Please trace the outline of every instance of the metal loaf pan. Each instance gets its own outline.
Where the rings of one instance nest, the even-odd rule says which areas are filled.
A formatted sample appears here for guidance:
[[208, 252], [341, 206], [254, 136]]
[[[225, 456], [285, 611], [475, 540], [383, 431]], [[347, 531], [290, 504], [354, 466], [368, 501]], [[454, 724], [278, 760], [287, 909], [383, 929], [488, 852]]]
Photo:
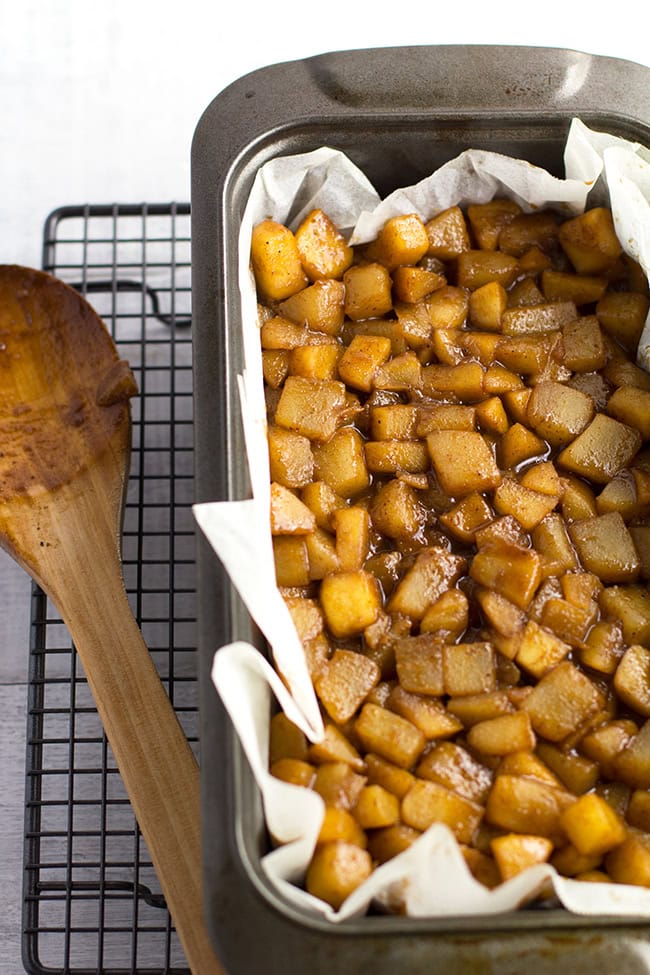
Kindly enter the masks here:
[[[241, 217], [256, 170], [269, 158], [329, 145], [343, 150], [363, 169], [381, 195], [417, 181], [466, 148], [483, 148], [521, 157], [563, 175], [562, 150], [572, 116], [579, 116], [586, 124], [650, 146], [650, 70], [637, 64], [561, 49], [479, 46], [433, 46], [339, 52], [267, 67], [242, 78], [214, 98], [197, 125], [192, 148], [192, 218], [196, 501], [246, 498], [248, 486], [235, 380], [242, 362], [237, 281], [237, 241]], [[374, 975], [432, 973], [507, 972], [610, 971], [614, 957], [620, 974], [650, 971], [650, 927], [608, 918], [583, 919], [561, 911], [530, 910], [496, 917], [432, 920], [370, 916], [335, 926], [302, 913], [269, 885], [259, 861], [268, 847], [260, 801], [254, 781], [209, 676], [214, 650], [235, 638], [260, 643], [257, 632], [207, 543], [198, 539], [201, 748], [205, 911], [210, 932], [229, 975], [284, 972], [326, 975], [372, 971]]]

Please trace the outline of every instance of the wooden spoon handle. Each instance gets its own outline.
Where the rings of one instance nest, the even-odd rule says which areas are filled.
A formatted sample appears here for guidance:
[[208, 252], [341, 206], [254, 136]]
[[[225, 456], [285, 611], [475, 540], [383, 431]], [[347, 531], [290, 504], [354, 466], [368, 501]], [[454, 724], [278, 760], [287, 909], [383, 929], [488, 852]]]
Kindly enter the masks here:
[[205, 926], [203, 913], [198, 766], [155, 668], [130, 609], [122, 585], [116, 583], [111, 589], [93, 593], [79, 605], [79, 589], [74, 604], [67, 599], [61, 612], [76, 646], [127, 792], [151, 857], [191, 971], [197, 975], [209, 975], [223, 971], [216, 959]]
[[[75, 644], [118, 767], [149, 852], [191, 971], [197, 975], [224, 975], [215, 955], [204, 922], [202, 888], [200, 790], [198, 765], [154, 665], [131, 610], [124, 585], [117, 533], [111, 511], [119, 506], [116, 498], [111, 505], [97, 502], [108, 480], [101, 465], [95, 466], [73, 486], [61, 490], [53, 504], [37, 512], [27, 511], [21, 531], [24, 536], [31, 524], [41, 540], [30, 545], [38, 560], [21, 559], [54, 602]], [[12, 554], [20, 559], [20, 553], [15, 545]]]

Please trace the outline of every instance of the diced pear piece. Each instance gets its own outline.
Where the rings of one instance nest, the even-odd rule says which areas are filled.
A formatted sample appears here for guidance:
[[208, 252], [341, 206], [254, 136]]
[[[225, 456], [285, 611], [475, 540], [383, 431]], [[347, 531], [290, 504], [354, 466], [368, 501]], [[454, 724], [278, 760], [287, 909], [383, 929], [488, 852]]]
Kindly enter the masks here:
[[334, 493], [343, 498], [352, 498], [364, 491], [370, 483], [362, 435], [354, 428], [347, 425], [337, 430], [327, 442], [314, 444], [313, 453], [313, 460], [315, 479], [324, 481]]
[[639, 431], [644, 441], [650, 439], [650, 391], [640, 389], [632, 387], [621, 387], [614, 391], [607, 404], [607, 412], [616, 419]]
[[329, 661], [324, 673], [320, 676], [315, 685], [318, 696], [330, 717], [338, 724], [343, 724], [353, 716], [372, 688], [379, 682], [380, 674], [378, 666], [365, 655], [351, 651], [337, 649]]
[[385, 222], [377, 237], [367, 248], [367, 255], [370, 260], [379, 262], [391, 272], [401, 265], [415, 265], [427, 252], [429, 248], [429, 239], [424, 224], [417, 214], [411, 213], [390, 218]]
[[491, 786], [493, 775], [490, 769], [481, 763], [465, 748], [454, 742], [444, 741], [436, 744], [423, 758], [418, 765], [416, 770], [419, 777], [435, 782], [474, 802], [485, 803]]
[[442, 823], [448, 826], [460, 843], [471, 843], [483, 817], [483, 807], [449, 790], [435, 782], [418, 779], [401, 801], [401, 815], [403, 822], [415, 829], [424, 830], [435, 823]]
[[565, 809], [561, 816], [560, 822], [569, 839], [578, 852], [586, 856], [604, 854], [621, 844], [626, 839], [626, 829], [624, 824], [607, 802], [595, 793], [590, 793], [580, 797], [574, 804]]
[[557, 456], [558, 464], [568, 470], [597, 484], [607, 484], [619, 471], [628, 466], [641, 446], [642, 438], [639, 431], [604, 414], [598, 413], [585, 429]]
[[427, 447], [439, 482], [444, 491], [451, 497], [462, 497], [475, 491], [485, 491], [495, 487], [501, 482], [501, 475], [493, 455], [480, 433], [451, 430], [433, 432], [427, 436]]
[[614, 687], [620, 699], [637, 713], [650, 718], [650, 650], [644, 646], [634, 645], [626, 650], [619, 663], [614, 678]]
[[563, 796], [561, 790], [540, 780], [522, 775], [497, 774], [486, 804], [485, 817], [487, 822], [504, 830], [525, 834], [532, 833], [550, 838], [558, 836], [560, 832], [560, 816], [563, 806]]
[[506, 288], [514, 282], [518, 272], [518, 263], [516, 259], [502, 252], [477, 250], [466, 250], [457, 257], [457, 284], [471, 291], [491, 282], [497, 282]]
[[571, 651], [571, 646], [554, 633], [538, 624], [533, 620], [529, 620], [524, 629], [515, 659], [518, 664], [534, 676], [538, 678], [550, 670], [566, 657]]
[[387, 314], [392, 308], [392, 282], [388, 271], [381, 263], [370, 263], [351, 267], [344, 272], [343, 281], [345, 288], [345, 314], [354, 321], [371, 318], [377, 318]]
[[297, 229], [295, 235], [296, 244], [303, 267], [310, 280], [339, 278], [350, 265], [354, 255], [352, 249], [327, 215], [321, 209], [315, 209], [310, 212]]
[[596, 315], [603, 329], [620, 343], [631, 355], [635, 354], [648, 312], [649, 302], [646, 295], [634, 292], [614, 292], [606, 293], [596, 304]]
[[464, 214], [459, 206], [453, 206], [439, 213], [425, 224], [429, 243], [428, 254], [444, 261], [452, 260], [470, 248], [470, 240]]
[[515, 544], [502, 543], [481, 548], [472, 561], [470, 569], [470, 577], [481, 585], [496, 591], [522, 609], [527, 609], [542, 578], [540, 558], [534, 550], [521, 547]]
[[608, 875], [615, 883], [630, 884], [646, 887], [650, 887], [650, 834], [635, 831], [628, 834], [621, 844], [619, 845], [607, 855], [605, 863]]
[[619, 620], [623, 629], [623, 636], [627, 644], [641, 644], [645, 646], [650, 646], [650, 594], [645, 586], [608, 586], [600, 593], [599, 600], [600, 608], [607, 619]]
[[447, 711], [443, 704], [436, 698], [411, 693], [398, 685], [392, 690], [387, 699], [386, 704], [389, 708], [412, 722], [415, 726], [421, 730], [428, 740], [448, 738], [462, 730], [462, 723]]
[[284, 486], [272, 481], [270, 492], [271, 501], [270, 516], [272, 535], [304, 535], [315, 530], [316, 524], [315, 516], [307, 507], [294, 493]]
[[262, 297], [272, 301], [280, 301], [301, 290], [308, 282], [304, 273], [296, 240], [290, 229], [273, 220], [265, 220], [253, 227], [251, 245], [251, 258], [255, 280]]
[[289, 376], [285, 382], [275, 414], [275, 423], [283, 428], [318, 441], [328, 441], [337, 429], [340, 415], [345, 405], [345, 386], [340, 382], [333, 380], [314, 380], [296, 376]]
[[320, 591], [320, 598], [327, 626], [335, 637], [344, 638], [358, 634], [376, 620], [382, 607], [381, 595], [378, 584], [374, 576], [362, 570], [333, 573], [322, 580]]
[[425, 747], [426, 739], [422, 731], [411, 722], [386, 708], [366, 702], [354, 724], [355, 732], [364, 750], [375, 753], [398, 766], [408, 769], [414, 765]]
[[560, 244], [571, 261], [576, 271], [587, 274], [599, 274], [608, 270], [621, 255], [622, 248], [615, 231], [611, 211], [605, 207], [597, 207], [586, 211], [582, 214], [564, 222], [559, 229]]
[[369, 849], [374, 859], [379, 863], [386, 862], [410, 847], [421, 834], [421, 832], [403, 824], [398, 824], [393, 826], [375, 830], [369, 838]]
[[271, 479], [289, 488], [301, 488], [310, 483], [313, 477], [314, 461], [310, 440], [306, 437], [300, 434], [271, 425], [268, 430], [269, 455]]
[[556, 382], [545, 382], [535, 385], [527, 404], [527, 421], [535, 432], [546, 440], [554, 447], [563, 447], [584, 430], [595, 415], [593, 402], [589, 396], [564, 384]]
[[441, 547], [431, 546], [420, 552], [410, 570], [404, 575], [390, 599], [387, 607], [389, 612], [402, 614], [415, 620], [421, 620], [429, 606], [457, 581], [466, 569], [466, 560], [462, 557], [454, 554]]
[[529, 713], [534, 730], [541, 736], [553, 742], [560, 741], [576, 730], [581, 724], [597, 711], [602, 704], [602, 696], [595, 684], [583, 673], [569, 661], [564, 660], [543, 675], [523, 703], [523, 708]]
[[584, 568], [598, 576], [604, 583], [618, 583], [634, 581], [638, 577], [640, 569], [640, 561], [631, 536], [620, 513], [612, 512], [573, 523], [569, 528], [569, 533]]
[[534, 865], [547, 862], [553, 850], [553, 842], [546, 837], [527, 834], [510, 833], [494, 838], [491, 842], [491, 848], [502, 879], [506, 881]]
[[308, 867], [305, 881], [306, 889], [311, 895], [324, 901], [335, 909], [339, 909], [347, 897], [369, 877], [372, 871], [372, 859], [369, 853], [355, 844], [338, 841], [321, 844], [317, 849]]
[[515, 201], [499, 198], [494, 199], [480, 204], [470, 204], [467, 208], [467, 217], [476, 242], [481, 249], [492, 250], [497, 248], [500, 233], [513, 219], [521, 214], [521, 208]]
[[467, 734], [468, 745], [477, 753], [492, 756], [503, 756], [513, 752], [533, 750], [536, 743], [536, 738], [531, 725], [529, 715], [524, 711], [518, 711], [512, 714], [503, 715], [474, 724]]

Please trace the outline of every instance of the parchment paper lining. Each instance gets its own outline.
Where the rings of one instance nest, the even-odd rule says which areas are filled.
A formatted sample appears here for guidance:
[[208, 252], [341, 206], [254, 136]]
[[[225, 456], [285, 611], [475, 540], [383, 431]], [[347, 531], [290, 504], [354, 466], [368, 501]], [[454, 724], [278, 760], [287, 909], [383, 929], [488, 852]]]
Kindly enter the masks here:
[[[253, 646], [238, 641], [216, 651], [211, 676], [237, 731], [262, 796], [268, 830], [278, 845], [262, 859], [266, 874], [292, 903], [335, 922], [364, 914], [372, 902], [421, 918], [498, 913], [514, 910], [539, 895], [552, 893], [567, 910], [584, 915], [650, 916], [650, 890], [613, 884], [591, 884], [562, 878], [548, 865], [537, 865], [491, 891], [472, 878], [451, 831], [441, 824], [430, 827], [409, 850], [378, 868], [336, 911], [300, 888], [322, 821], [324, 806], [319, 794], [272, 778], [268, 771], [269, 718], [273, 694], [286, 713], [314, 742], [322, 737], [323, 725], [301, 645], [289, 613], [276, 585], [269, 520], [269, 471], [262, 369], [255, 289], [249, 266], [251, 226], [268, 216], [295, 228], [312, 208], [321, 207], [356, 245], [373, 239], [385, 221], [393, 215], [415, 212], [425, 221], [449, 206], [506, 196], [516, 200], [526, 212], [548, 205], [570, 215], [609, 201], [619, 239], [625, 251], [650, 274], [650, 153], [642, 146], [588, 128], [578, 119], [572, 120], [564, 155], [566, 177], [561, 180], [527, 162], [480, 150], [467, 150], [412, 187], [399, 189], [382, 201], [366, 178], [343, 153], [324, 147], [309, 153], [273, 159], [258, 171], [243, 219], [239, 243], [239, 264], [245, 368], [239, 384], [252, 493], [250, 500], [194, 505], [195, 518], [222, 562], [240, 596], [271, 647], [276, 671]], [[639, 345], [637, 362], [650, 372], [650, 315]]]

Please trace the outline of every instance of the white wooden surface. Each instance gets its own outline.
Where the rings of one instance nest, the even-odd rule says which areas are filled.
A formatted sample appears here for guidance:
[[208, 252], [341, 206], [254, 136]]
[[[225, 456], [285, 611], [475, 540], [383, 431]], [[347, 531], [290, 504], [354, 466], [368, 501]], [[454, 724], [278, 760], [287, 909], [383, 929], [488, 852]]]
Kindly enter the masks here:
[[[202, 111], [223, 86], [262, 65], [334, 50], [379, 46], [458, 43], [532, 44], [570, 48], [650, 63], [650, 46], [639, 0], [620, 0], [612, 9], [548, 0], [534, 18], [523, 16], [520, 2], [502, 0], [498, 4], [469, 0], [461, 8], [421, 6], [401, 13], [390, 0], [376, 0], [370, 5], [333, 0], [319, 11], [317, 29], [309, 6], [300, 0], [227, 5], [203, 0], [101, 0], [89, 4], [86, 0], [0, 0], [0, 261], [39, 266], [43, 222], [49, 211], [65, 203], [189, 200], [191, 137]], [[29, 582], [0, 551], [0, 973], [20, 975], [20, 922]]]

